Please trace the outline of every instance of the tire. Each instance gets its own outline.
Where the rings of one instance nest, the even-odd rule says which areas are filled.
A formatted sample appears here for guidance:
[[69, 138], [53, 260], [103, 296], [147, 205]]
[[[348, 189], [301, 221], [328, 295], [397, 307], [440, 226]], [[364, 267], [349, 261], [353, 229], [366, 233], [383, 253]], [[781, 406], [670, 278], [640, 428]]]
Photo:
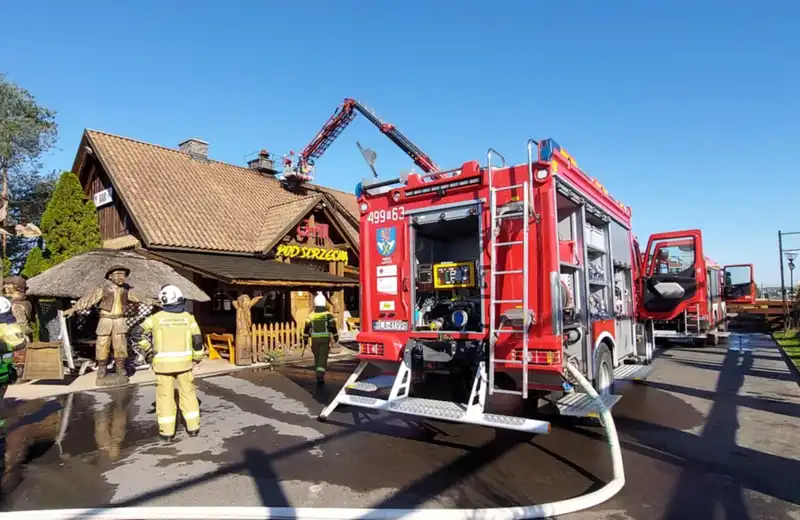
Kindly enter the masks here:
[[614, 394], [614, 374], [613, 359], [610, 351], [607, 345], [601, 344], [595, 351], [595, 360], [593, 384], [594, 388], [601, 397]]

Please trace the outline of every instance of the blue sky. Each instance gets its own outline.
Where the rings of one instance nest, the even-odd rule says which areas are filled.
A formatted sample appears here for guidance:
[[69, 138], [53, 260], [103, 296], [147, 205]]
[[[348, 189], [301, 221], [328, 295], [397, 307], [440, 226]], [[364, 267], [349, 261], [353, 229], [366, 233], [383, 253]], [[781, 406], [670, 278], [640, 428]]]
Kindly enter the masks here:
[[[33, 93], [41, 103], [57, 110], [61, 134], [58, 149], [46, 157], [46, 167], [69, 170], [83, 129], [88, 127], [173, 147], [187, 137], [205, 138], [215, 159], [244, 165], [245, 156], [263, 147], [275, 152], [302, 149], [345, 96], [360, 99], [394, 124], [444, 168], [485, 157], [486, 148], [495, 147], [512, 162], [523, 162], [527, 138], [553, 137], [573, 155], [584, 170], [601, 180], [613, 195], [633, 208], [635, 230], [641, 241], [656, 231], [697, 227], [704, 231], [707, 252], [720, 263], [755, 263], [759, 282], [778, 283], [777, 229], [800, 230], [796, 149], [800, 136], [799, 2], [777, 0], [764, 3], [706, 1], [536, 2], [409, 1], [211, 2], [61, 2], [54, 1], [5, 3], [0, 41], [0, 69]], [[355, 145], [356, 140], [378, 152], [377, 170], [385, 177], [407, 170], [412, 162], [365, 120], [358, 118], [318, 162], [318, 182], [349, 191], [368, 170]], [[788, 243], [800, 248], [800, 235]]]

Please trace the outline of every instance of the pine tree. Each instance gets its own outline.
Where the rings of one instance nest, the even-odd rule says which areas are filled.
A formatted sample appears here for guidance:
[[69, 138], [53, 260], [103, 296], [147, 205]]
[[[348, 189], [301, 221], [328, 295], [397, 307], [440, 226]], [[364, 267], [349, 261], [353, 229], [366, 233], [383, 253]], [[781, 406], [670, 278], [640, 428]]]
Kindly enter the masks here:
[[41, 227], [45, 248], [44, 252], [38, 247], [33, 249], [28, 256], [23, 271], [24, 276], [31, 277], [72, 257], [100, 247], [102, 243], [94, 204], [86, 199], [78, 177], [70, 172], [64, 172], [58, 181], [41, 219]]

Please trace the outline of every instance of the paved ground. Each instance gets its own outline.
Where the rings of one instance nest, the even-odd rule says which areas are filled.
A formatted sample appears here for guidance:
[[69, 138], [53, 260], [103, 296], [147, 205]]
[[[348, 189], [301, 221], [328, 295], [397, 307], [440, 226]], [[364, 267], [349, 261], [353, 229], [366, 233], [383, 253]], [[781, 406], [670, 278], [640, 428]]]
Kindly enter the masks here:
[[[483, 507], [539, 503], [570, 497], [598, 488], [610, 475], [607, 451], [600, 428], [567, 422], [556, 424], [551, 435], [535, 437], [463, 425], [414, 421], [341, 409], [324, 425], [314, 417], [352, 370], [352, 361], [335, 365], [328, 388], [317, 390], [306, 367], [289, 367], [282, 371], [254, 370], [200, 380], [202, 435], [192, 440], [183, 435], [169, 447], [157, 442], [153, 386], [76, 394], [51, 400], [8, 404], [12, 408], [6, 442], [6, 470], [0, 507], [5, 510], [118, 505], [270, 505], [362, 507]], [[656, 360], [657, 370], [647, 385], [618, 385], [624, 397], [614, 411], [623, 445], [627, 484], [618, 496], [594, 510], [571, 515], [569, 519], [747, 518], [800, 520], [800, 391], [770, 338], [756, 335], [735, 335], [730, 348], [670, 348]]]

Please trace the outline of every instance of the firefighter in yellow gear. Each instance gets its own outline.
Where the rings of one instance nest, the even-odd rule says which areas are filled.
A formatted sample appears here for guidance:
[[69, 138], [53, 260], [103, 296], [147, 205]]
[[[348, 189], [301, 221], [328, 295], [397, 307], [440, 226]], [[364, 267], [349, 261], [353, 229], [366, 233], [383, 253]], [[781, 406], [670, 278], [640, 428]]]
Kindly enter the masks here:
[[304, 342], [311, 340], [311, 348], [314, 355], [316, 376], [318, 384], [324, 384], [324, 377], [327, 366], [328, 356], [331, 345], [331, 341], [335, 342], [339, 341], [338, 329], [335, 317], [332, 313], [327, 310], [325, 297], [319, 292], [314, 299], [314, 311], [307, 317], [304, 329]]
[[[0, 355], [2, 355], [0, 362], [0, 386], [4, 386], [10, 384], [15, 379], [16, 371], [13, 360], [14, 352], [25, 348], [27, 344], [27, 340], [23, 328], [16, 321], [12, 311], [12, 304], [10, 300], [4, 297], [0, 297]], [[0, 394], [0, 442], [4, 442], [5, 430], [5, 421], [6, 413], [3, 396]]]
[[[131, 332], [132, 338], [146, 353], [156, 377], [156, 410], [160, 435], [162, 440], [171, 442], [176, 432], [176, 407], [174, 393], [176, 384], [179, 395], [179, 405], [186, 424], [187, 433], [191, 437], [198, 435], [200, 426], [199, 403], [196, 394], [192, 369], [194, 363], [198, 363], [202, 360], [204, 352], [201, 333], [194, 316], [185, 310], [185, 300], [179, 288], [173, 285], [166, 285], [160, 290], [159, 298], [162, 309], [147, 318]], [[152, 333], [152, 344], [144, 337], [144, 333]]]

